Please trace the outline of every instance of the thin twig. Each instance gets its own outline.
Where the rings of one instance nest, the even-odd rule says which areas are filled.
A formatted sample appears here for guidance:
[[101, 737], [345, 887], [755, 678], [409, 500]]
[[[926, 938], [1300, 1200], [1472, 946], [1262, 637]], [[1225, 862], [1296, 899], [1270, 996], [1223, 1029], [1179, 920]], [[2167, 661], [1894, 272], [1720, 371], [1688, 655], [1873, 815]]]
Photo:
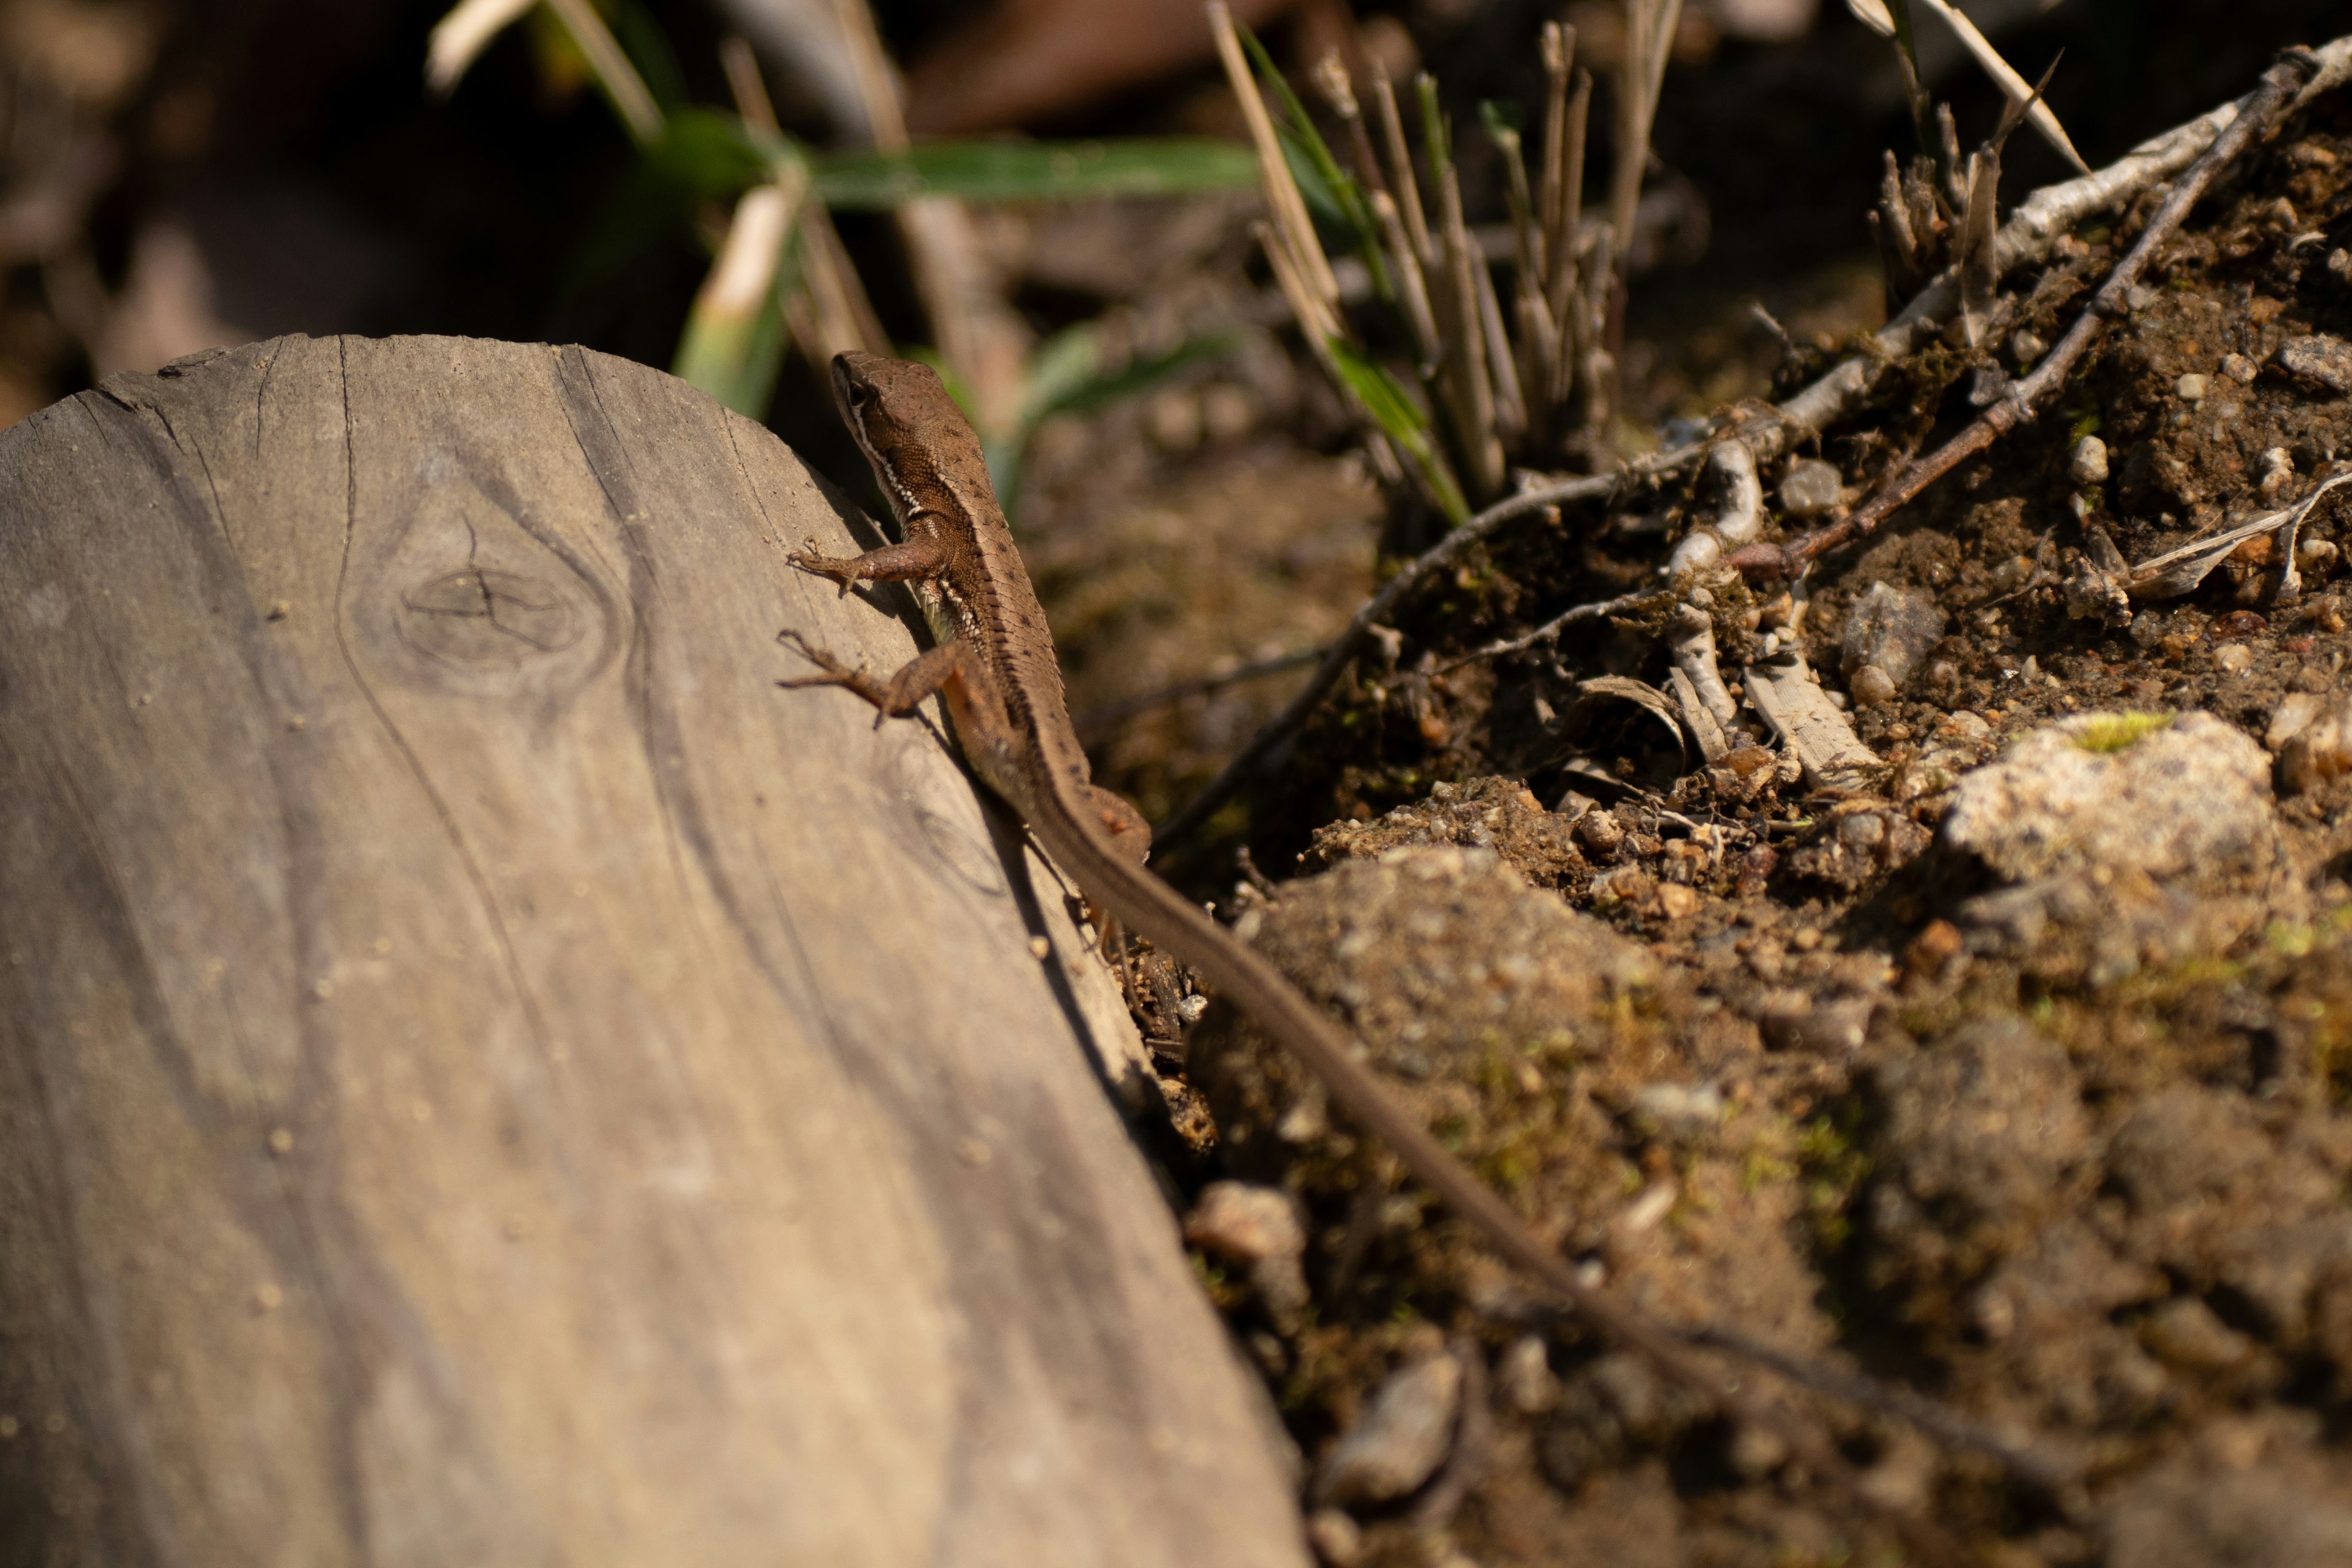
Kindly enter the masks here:
[[2058, 1494], [2080, 1480], [2084, 1465], [2076, 1458], [2053, 1456], [2030, 1444], [2011, 1438], [1946, 1404], [1906, 1388], [1848, 1372], [1816, 1358], [1795, 1355], [1719, 1324], [1710, 1324], [1689, 1331], [1690, 1342], [1728, 1352], [1766, 1366], [1802, 1386], [1854, 1406], [1899, 1418], [1948, 1447], [1981, 1453], [1999, 1461], [2010, 1474], [2050, 1494]]
[[[1372, 626], [1382, 622], [1412, 593], [1514, 519], [1548, 507], [1603, 499], [1631, 479], [1673, 474], [1701, 459], [1718, 437], [1715, 434], [1637, 461], [1617, 474], [1583, 479], [1507, 498], [1474, 517], [1391, 578], [1353, 617], [1306, 685], [1156, 837], [1164, 848], [1198, 828], [1303, 721], [1354, 658]], [[2046, 255], [2056, 238], [2090, 216], [2121, 205], [2189, 165], [2241, 113], [2242, 101], [2223, 105], [2139, 145], [2123, 158], [2095, 174], [2039, 189], [2017, 207], [1995, 241], [2003, 271]], [[1948, 268], [1857, 352], [1762, 417], [1740, 426], [1737, 434], [1761, 463], [1769, 462], [1863, 405], [1885, 369], [1930, 338], [1957, 307], [1957, 282]], [[2352, 35], [2320, 47], [2317, 73], [2296, 98], [2296, 107], [2352, 79]], [[1392, 97], [1376, 78], [1375, 98], [1396, 154], [1403, 149]], [[1398, 158], [1400, 205], [1410, 216], [1419, 203], [1404, 201], [1411, 161]], [[1570, 157], [1565, 172], [1573, 180], [1581, 162]]]
[[1509, 521], [1530, 512], [1607, 495], [1641, 467], [1637, 465], [1619, 474], [1585, 478], [1521, 493], [1491, 506], [1462, 524], [1396, 575], [1360, 608], [1348, 626], [1327, 648], [1311, 679], [1181, 812], [1155, 830], [1155, 842], [1164, 848], [1183, 838], [1207, 819], [1307, 716], [1352, 660], [1375, 626], [1383, 622], [1418, 586], [1457, 563]]
[[1470, 664], [1520, 652], [1555, 638], [1569, 626], [1653, 605], [1673, 597], [1671, 589], [1653, 588], [1630, 593], [1607, 600], [1576, 605], [1532, 631], [1517, 637], [1490, 644], [1457, 658], [1433, 673], [1447, 673]]
[[1850, 516], [1790, 546], [1759, 543], [1734, 553], [1729, 563], [1750, 574], [1790, 574], [1838, 545], [1869, 536], [1891, 515], [1942, 476], [2032, 417], [2042, 401], [2060, 387], [2108, 323], [2130, 313], [2129, 294], [2158, 252], [2172, 237], [2217, 176], [2272, 123], [2319, 67], [2311, 50], [2296, 48], [2284, 52], [2231, 121], [2177, 183], [2130, 252], [2117, 263], [2082, 314], [2029, 375], [2014, 383], [2007, 394], [1938, 450], [1908, 464]]

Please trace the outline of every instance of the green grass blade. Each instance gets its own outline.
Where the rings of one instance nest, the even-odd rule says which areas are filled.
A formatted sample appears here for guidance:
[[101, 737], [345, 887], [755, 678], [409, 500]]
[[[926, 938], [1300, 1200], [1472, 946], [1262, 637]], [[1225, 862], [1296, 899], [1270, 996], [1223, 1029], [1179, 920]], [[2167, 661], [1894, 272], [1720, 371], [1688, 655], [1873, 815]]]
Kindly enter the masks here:
[[1200, 334], [1160, 353], [1135, 356], [1118, 368], [1096, 373], [1067, 384], [1050, 404], [1037, 405], [1034, 420], [1062, 413], [1088, 413], [1146, 392], [1189, 366], [1231, 353], [1242, 341], [1238, 332], [1222, 331]]
[[1459, 525], [1471, 516], [1470, 509], [1454, 474], [1432, 441], [1429, 419], [1402, 386], [1386, 370], [1343, 339], [1333, 337], [1326, 341], [1333, 363], [1343, 381], [1382, 430], [1416, 468], [1451, 524]]
[[1133, 139], [1079, 142], [944, 141], [919, 144], [898, 154], [859, 150], [820, 155], [814, 160], [816, 195], [835, 210], [885, 210], [924, 196], [951, 196], [979, 202], [1052, 201], [1108, 196], [1152, 196], [1250, 186], [1256, 180], [1256, 163], [1246, 149], [1221, 142], [1190, 138]]
[[1276, 95], [1287, 123], [1276, 129], [1293, 175], [1310, 206], [1346, 224], [1368, 266], [1376, 294], [1385, 302], [1396, 301], [1394, 284], [1385, 263], [1381, 235], [1359, 182], [1341, 166], [1299, 100], [1251, 29], [1235, 23], [1236, 32], [1262, 82]]
[[[806, 191], [804, 184], [788, 198], [783, 233], [777, 243], [772, 278], [755, 301], [728, 301], [718, 299], [714, 284], [734, 258], [725, 247], [688, 316], [672, 367], [673, 373], [747, 417], [765, 421], [784, 350], [783, 302], [799, 282], [798, 214]], [[745, 220], [740, 205], [736, 222]]]

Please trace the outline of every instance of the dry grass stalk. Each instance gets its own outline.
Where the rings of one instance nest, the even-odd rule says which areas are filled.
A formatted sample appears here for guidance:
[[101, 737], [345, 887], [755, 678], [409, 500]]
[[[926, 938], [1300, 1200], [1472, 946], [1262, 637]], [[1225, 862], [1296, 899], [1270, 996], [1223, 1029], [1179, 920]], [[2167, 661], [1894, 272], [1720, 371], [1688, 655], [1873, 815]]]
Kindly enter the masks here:
[[1337, 331], [1338, 284], [1315, 231], [1302, 194], [1291, 174], [1270, 115], [1255, 81], [1224, 0], [1211, 0], [1207, 11], [1221, 61], [1248, 125], [1275, 219], [1274, 238], [1288, 252], [1287, 260], [1316, 305], [1312, 316], [1301, 315], [1300, 322], [1327, 336]]
[[1395, 198], [1414, 252], [1426, 268], [1432, 264], [1434, 252], [1393, 88], [1384, 72], [1376, 68], [1373, 78], [1374, 100], [1381, 120], [1383, 142], [1389, 158]]
[[602, 85], [634, 139], [642, 145], [660, 140], [664, 127], [663, 116], [647, 87], [589, 0], [547, 0], [548, 5], [569, 34]]
[[2172, 237], [2215, 177], [2288, 107], [2321, 68], [2318, 57], [2307, 49], [2288, 50], [2265, 73], [2262, 83], [2183, 176], [2174, 184], [2164, 203], [2064, 335], [2036, 366], [1965, 429], [1937, 451], [1906, 465], [1860, 508], [1843, 521], [1788, 547], [1759, 542], [1729, 557], [1731, 563], [1751, 573], [1793, 574], [1829, 550], [1872, 533], [1886, 518], [1954, 468], [2028, 420], [2063, 384], [2109, 321], [2129, 314], [2128, 295], [2158, 250]]
[[[1387, 624], [1412, 595], [1455, 569], [1496, 534], [1526, 516], [1607, 499], [1630, 482], [1677, 474], [1705, 457], [1719, 437], [1712, 435], [1630, 463], [1619, 472], [1570, 479], [1521, 492], [1496, 502], [1450, 532], [1380, 587], [1329, 646], [1312, 676], [1192, 800], [1155, 832], [1155, 844], [1169, 849], [1206, 822], [1304, 722], [1369, 640], [1373, 627]], [[2191, 165], [2267, 89], [2261, 88], [2144, 142], [2118, 161], [2095, 173], [2038, 190], [2019, 205], [1997, 236], [1996, 255], [2003, 270], [2046, 257], [2057, 238], [2095, 214], [2116, 209]], [[1885, 369], [1929, 341], [1958, 307], [1957, 285], [1948, 273], [1926, 288], [1864, 346], [1771, 411], [1739, 426], [1738, 437], [1760, 464], [1776, 459], [1864, 405]], [[2317, 69], [2289, 107], [2290, 111], [2352, 80], [2352, 36], [2344, 36], [2316, 49]]]
[[[1010, 429], [1015, 425], [1026, 387], [1026, 363], [1033, 334], [1006, 300], [1003, 281], [988, 260], [962, 202], [935, 195], [904, 203], [896, 213], [918, 293], [923, 302], [940, 356], [971, 392], [976, 423], [987, 433]], [[884, 50], [866, 0], [835, 0], [835, 11], [854, 64], [875, 147], [886, 153], [903, 152], [909, 143], [898, 77]]]
[[1621, 279], [1631, 247], [1635, 212], [1649, 156], [1651, 133], [1681, 10], [1681, 0], [1626, 0], [1627, 44], [1620, 65], [1617, 100], [1619, 135], [1609, 208], [1616, 266]]
[[1472, 492], [1481, 500], [1491, 499], [1503, 489], [1506, 458], [1497, 424], [1496, 400], [1488, 368], [1486, 324], [1482, 317], [1479, 281], [1486, 269], [1484, 258], [1470, 237], [1433, 79], [1424, 74], [1416, 80], [1424, 121], [1424, 151], [1431, 163], [1431, 178], [1438, 193], [1443, 286], [1435, 301], [1444, 343], [1441, 372]]

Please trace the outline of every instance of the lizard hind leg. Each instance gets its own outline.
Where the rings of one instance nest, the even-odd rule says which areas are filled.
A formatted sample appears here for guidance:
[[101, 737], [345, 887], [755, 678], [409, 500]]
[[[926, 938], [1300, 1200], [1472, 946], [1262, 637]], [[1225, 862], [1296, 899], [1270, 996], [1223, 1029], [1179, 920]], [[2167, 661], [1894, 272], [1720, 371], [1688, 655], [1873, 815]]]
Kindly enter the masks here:
[[[1086, 805], [1114, 851], [1140, 868], [1149, 858], [1151, 836], [1148, 822], [1133, 805], [1116, 793], [1090, 784], [1082, 786]], [[1122, 925], [1108, 910], [1089, 903], [1088, 917], [1100, 934], [1103, 957], [1117, 963], [1130, 1010], [1139, 1009], [1141, 1001]]]
[[778, 637], [817, 668], [818, 674], [779, 681], [782, 688], [839, 687], [853, 693], [877, 709], [877, 728], [885, 719], [908, 715], [940, 689], [961, 661], [960, 644], [950, 643], [928, 649], [885, 679], [876, 677], [866, 666], [850, 667], [799, 633], [788, 628]]

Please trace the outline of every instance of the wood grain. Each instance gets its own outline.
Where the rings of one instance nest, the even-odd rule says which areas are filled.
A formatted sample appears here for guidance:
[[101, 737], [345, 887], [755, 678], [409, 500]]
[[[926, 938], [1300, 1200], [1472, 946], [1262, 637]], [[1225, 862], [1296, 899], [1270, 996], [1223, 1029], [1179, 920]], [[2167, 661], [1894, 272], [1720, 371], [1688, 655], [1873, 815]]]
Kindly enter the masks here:
[[0, 1563], [1295, 1564], [1305, 1561], [1280, 1436], [1190, 1274], [1165, 1205], [1103, 1090], [1130, 1078], [1134, 1037], [1053, 875], [975, 795], [936, 733], [826, 691], [781, 691], [782, 625], [891, 668], [912, 648], [903, 626], [786, 567], [804, 538], [842, 554], [875, 535], [770, 435], [662, 374], [580, 350], [448, 340], [283, 339], [109, 383], [0, 434]]

